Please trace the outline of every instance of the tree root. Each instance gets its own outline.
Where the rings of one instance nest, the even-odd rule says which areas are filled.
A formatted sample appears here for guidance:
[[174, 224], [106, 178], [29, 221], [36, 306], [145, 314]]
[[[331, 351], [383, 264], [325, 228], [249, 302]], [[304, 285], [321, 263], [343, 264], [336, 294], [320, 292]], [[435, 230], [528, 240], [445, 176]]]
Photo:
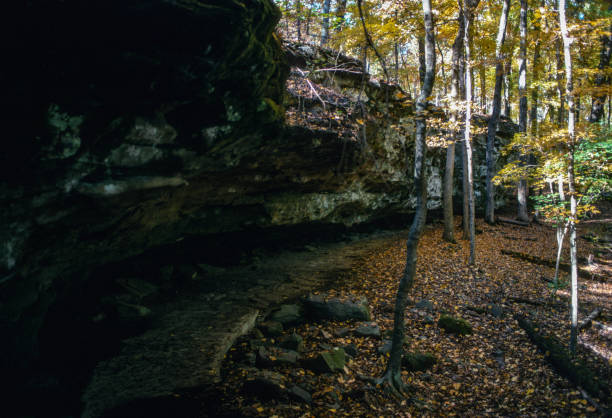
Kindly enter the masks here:
[[394, 396], [396, 398], [404, 398], [408, 396], [408, 392], [409, 386], [405, 384], [401, 378], [401, 374], [399, 372], [394, 374], [391, 370], [387, 370], [384, 375], [376, 380], [376, 385], [381, 388], [385, 394]]

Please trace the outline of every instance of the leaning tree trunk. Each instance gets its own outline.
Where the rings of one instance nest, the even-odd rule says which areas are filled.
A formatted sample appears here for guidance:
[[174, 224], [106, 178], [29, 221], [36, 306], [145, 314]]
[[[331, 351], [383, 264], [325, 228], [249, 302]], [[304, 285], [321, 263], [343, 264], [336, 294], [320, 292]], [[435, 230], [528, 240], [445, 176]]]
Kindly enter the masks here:
[[461, 95], [461, 61], [464, 39], [464, 30], [465, 26], [463, 13], [461, 7], [458, 19], [458, 31], [452, 47], [451, 68], [451, 89], [450, 93], [451, 113], [450, 117], [452, 126], [451, 130], [453, 137], [449, 143], [447, 149], [445, 173], [443, 191], [443, 201], [444, 229], [443, 238], [450, 242], [455, 242], [454, 233], [453, 200], [453, 186], [455, 151], [455, 142], [458, 130], [457, 125], [459, 109], [459, 105], [458, 101]]
[[569, 152], [568, 171], [568, 183], [570, 203], [569, 233], [571, 271], [571, 331], [569, 348], [571, 353], [574, 354], [576, 349], [578, 326], [578, 280], [577, 257], [576, 226], [577, 205], [576, 194], [576, 188], [574, 172], [575, 131], [575, 116], [572, 67], [571, 54], [570, 48], [571, 40], [568, 33], [566, 17], [566, 0], [558, 0], [559, 17], [559, 21], [563, 43], [564, 60], [566, 79], [566, 94], [568, 105], [568, 148]]
[[435, 78], [435, 45], [433, 19], [430, 0], [422, 0], [424, 16], [425, 36], [425, 75], [416, 104], [416, 136], [415, 143], [414, 176], [415, 191], [417, 199], [417, 209], [409, 233], [406, 245], [407, 251], [405, 269], [399, 284], [395, 306], [394, 319], [394, 326], [390, 356], [386, 371], [381, 380], [397, 391], [403, 391], [403, 383], [401, 377], [401, 364], [405, 331], [405, 324], [404, 320], [408, 297], [408, 292], [412, 287], [416, 270], [417, 258], [417, 247], [425, 223], [427, 208], [427, 190], [425, 162], [427, 148], [426, 141], [427, 117], [427, 101], [432, 92]]
[[471, 52], [471, 26], [473, 19], [473, 12], [480, 0], [464, 0], [465, 37], [464, 40], [466, 67], [467, 65], [466, 78], [466, 101], [464, 137], [464, 156], [465, 154], [464, 169], [466, 172], [466, 180], [468, 203], [468, 225], [470, 245], [469, 265], [473, 266], [475, 263], [475, 209], [473, 179], [472, 150], [470, 139], [471, 133], [471, 114], [472, 92]]
[[494, 215], [494, 208], [495, 202], [494, 189], [492, 180], [495, 173], [494, 144], [501, 107], [501, 89], [503, 82], [503, 58], [502, 49], [505, 39], [510, 0], [504, 0], [502, 12], [500, 18], [496, 43], [496, 75], [494, 92], [491, 115], [489, 119], [488, 126], [486, 152], [486, 163], [487, 167], [486, 186], [486, 197], [485, 220], [491, 224], [495, 222]]
[[[520, 42], [519, 65], [519, 132], [523, 134], [527, 133], [527, 99], [526, 95], [527, 81], [526, 69], [527, 63], [526, 57], [527, 51], [526, 45], [527, 27], [527, 0], [520, 0], [521, 7], [520, 12]], [[519, 181], [517, 185], [517, 191], [518, 209], [517, 218], [522, 221], [529, 222], [527, 207], [528, 187], [525, 175]], [[520, 156], [521, 165], [525, 166], [527, 157], [525, 154]]]
[[[609, 84], [610, 80], [609, 76], [606, 75], [604, 71], [609, 68], [610, 58], [612, 54], [612, 26], [609, 28], [610, 32], [602, 37], [602, 46], [600, 54], [600, 61], [598, 67], [599, 72], [596, 77], [594, 83], [596, 87], [600, 87], [605, 84]], [[600, 121], [604, 112], [604, 106], [607, 95], [605, 94], [597, 94], [593, 96], [592, 101], [591, 112], [588, 120], [593, 123], [596, 123]], [[608, 10], [612, 12], [612, 5]]]

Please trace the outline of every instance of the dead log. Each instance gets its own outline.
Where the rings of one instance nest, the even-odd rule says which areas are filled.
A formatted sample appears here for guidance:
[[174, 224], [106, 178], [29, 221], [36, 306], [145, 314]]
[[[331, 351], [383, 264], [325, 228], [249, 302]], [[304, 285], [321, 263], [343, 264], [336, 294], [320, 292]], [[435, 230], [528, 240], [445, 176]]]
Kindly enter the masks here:
[[596, 329], [600, 336], [609, 340], [612, 340], [612, 327], [597, 321], [593, 321], [593, 328]]
[[496, 221], [499, 222], [504, 223], [521, 226], [525, 226], [526, 227], [531, 225], [529, 224], [531, 223], [518, 220], [510, 219], [508, 218], [496, 217]]
[[555, 337], [542, 335], [539, 331], [541, 329], [537, 323], [533, 323], [524, 316], [519, 314], [515, 314], [515, 318], [520, 326], [524, 329], [530, 339], [538, 348], [544, 354], [546, 359], [559, 373], [567, 378], [578, 387], [582, 388], [590, 395], [604, 400], [608, 398], [609, 394], [609, 388], [602, 378], [601, 381], [588, 366], [581, 360], [571, 356], [564, 346]]
[[584, 321], [579, 324], [578, 329], [581, 330], [591, 327], [593, 321], [602, 313], [602, 309], [598, 307], [597, 307], [586, 317]]
[[516, 220], [506, 218], [498, 217], [495, 219], [499, 222], [522, 226], [529, 226], [530, 224], [531, 223], [527, 222]]
[[[548, 260], [537, 257], [524, 253], [508, 250], [502, 249], [501, 253], [523, 261], [526, 261], [533, 264], [545, 266], [552, 268], [555, 268], [555, 261]], [[578, 268], [582, 278], [590, 278], [605, 282], [607, 279], [606, 277], [600, 274], [594, 273], [583, 267]], [[564, 263], [559, 263], [559, 269], [569, 273], [571, 270], [571, 265]]]
[[549, 301], [543, 300], [534, 300], [518, 297], [509, 296], [506, 299], [512, 302], [519, 303], [528, 304], [534, 306], [543, 306], [550, 305]]

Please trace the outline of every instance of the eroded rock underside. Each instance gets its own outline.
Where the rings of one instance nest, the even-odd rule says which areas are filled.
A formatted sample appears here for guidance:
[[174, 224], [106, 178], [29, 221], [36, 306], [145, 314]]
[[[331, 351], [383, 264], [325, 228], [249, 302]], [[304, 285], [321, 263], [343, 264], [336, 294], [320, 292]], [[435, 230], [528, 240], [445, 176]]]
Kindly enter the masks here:
[[[212, 247], [218, 237], [230, 234], [239, 242], [244, 232], [266, 238], [268, 232], [314, 230], [328, 226], [349, 227], [412, 212], [414, 201], [411, 195], [412, 101], [398, 87], [370, 80], [359, 61], [308, 46], [282, 45], [273, 30], [280, 14], [270, 0], [153, 0], [119, 1], [35, 0], [5, 7], [2, 31], [4, 64], [0, 69], [0, 82], [3, 90], [4, 152], [0, 154], [0, 328], [3, 338], [0, 366], [4, 370], [25, 370], [44, 357], [39, 339], [49, 311], [58, 311], [57, 304], [83, 297], [82, 305], [98, 289], [103, 266], [200, 236]], [[440, 208], [444, 150], [434, 147], [430, 153], [429, 208]], [[484, 139], [477, 138], [476, 174], [484, 173]], [[503, 120], [499, 131], [507, 138], [513, 134], [513, 124]], [[123, 304], [142, 317], [148, 313], [129, 301]]]

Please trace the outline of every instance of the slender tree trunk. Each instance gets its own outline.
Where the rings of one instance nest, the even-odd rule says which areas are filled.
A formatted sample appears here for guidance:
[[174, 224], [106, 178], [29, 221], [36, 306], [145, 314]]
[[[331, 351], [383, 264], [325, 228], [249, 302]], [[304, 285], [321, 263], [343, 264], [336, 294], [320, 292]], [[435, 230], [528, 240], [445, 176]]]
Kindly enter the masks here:
[[504, 104], [502, 108], [501, 115], [505, 117], [510, 117], [511, 109], [511, 99], [512, 95], [511, 88], [512, 88], [511, 83], [512, 61], [512, 53], [507, 57], [505, 65], [504, 74], [505, 74], [503, 87], [504, 91]]
[[[527, 99], [526, 95], [527, 81], [527, 61], [526, 57], [527, 51], [526, 45], [527, 29], [527, 0], [520, 0], [521, 9], [520, 10], [520, 36], [519, 69], [519, 132], [525, 134], [527, 131]], [[529, 221], [527, 207], [528, 190], [527, 179], [524, 177], [519, 180], [517, 187], [517, 191], [518, 209], [517, 218], [522, 221]], [[521, 154], [521, 164], [525, 165], [527, 156]]]
[[492, 180], [495, 173], [495, 164], [494, 155], [495, 139], [500, 112], [501, 98], [501, 88], [503, 81], [503, 59], [502, 48], [505, 40], [506, 28], [510, 4], [510, 0], [504, 0], [502, 12], [500, 19], [496, 44], [496, 76], [491, 115], [489, 119], [488, 126], [486, 152], [486, 163], [487, 167], [486, 186], [486, 197], [485, 220], [492, 225], [495, 221], [494, 211], [495, 201], [494, 188]]
[[[536, 20], [534, 24], [534, 31], [536, 39], [533, 56], [532, 71], [532, 80], [536, 81], [539, 80], [540, 72], [540, 62], [541, 48], [540, 31], [541, 29], [540, 22]], [[533, 84], [531, 92], [531, 103], [530, 126], [532, 135], [537, 135], [538, 131], [538, 117], [539, 95], [539, 87]], [[541, 1], [541, 7], [545, 6], [544, 0]]]
[[322, 14], [323, 12], [323, 16], [321, 32], [321, 46], [325, 46], [327, 44], [329, 37], [329, 16], [330, 10], [331, 0], [324, 0]]
[[480, 80], [480, 105], [484, 112], [486, 112], [487, 105], [486, 96], [486, 68], [484, 63], [480, 66], [479, 70]]
[[302, 20], [302, 7], [301, 0], [297, 0], [295, 1], [296, 13], [296, 18], [297, 36], [298, 42], [302, 42], [301, 24]]
[[[553, 282], [555, 289], [559, 288], [558, 287], [559, 267], [562, 255], [563, 244], [567, 231], [569, 224], [558, 223], [556, 230], [557, 246], [558, 244], [557, 252], [557, 256], [555, 266], [555, 272]], [[557, 177], [559, 201], [560, 203], [565, 202], [564, 183], [562, 174]], [[552, 182], [552, 180], [550, 185], [551, 193], [554, 193]]]
[[569, 234], [571, 273], [571, 331], [569, 348], [571, 353], [574, 354], [576, 349], [578, 326], [578, 282], [576, 228], [577, 202], [574, 172], [575, 130], [575, 116], [573, 86], [573, 78], [570, 45], [571, 47], [571, 40], [568, 33], [566, 17], [566, 0], [558, 0], [559, 17], [559, 21], [563, 43], [563, 47], [566, 81], [566, 93], [568, 105], [568, 148], [569, 152], [568, 171], [568, 183], [570, 203]]
[[388, 383], [397, 390], [401, 391], [404, 386], [401, 377], [401, 364], [405, 331], [405, 325], [404, 321], [409, 289], [412, 287], [416, 270], [417, 258], [417, 247], [425, 223], [427, 208], [427, 183], [425, 165], [427, 147], [426, 142], [427, 114], [427, 99], [431, 95], [435, 78], [435, 62], [436, 58], [433, 19], [430, 0], [422, 0], [425, 26], [425, 76], [419, 96], [416, 102], [416, 127], [414, 181], [417, 200], [417, 209], [409, 233], [406, 245], [407, 250], [405, 270], [400, 281], [395, 305], [393, 337], [390, 355], [386, 373], [382, 379]]
[[[466, 144], [464, 140], [461, 141], [462, 149], [462, 195], [463, 197], [462, 222], [463, 240], [469, 240], [470, 238], [469, 227], [470, 223], [469, 196], [470, 191], [469, 187], [468, 170], [468, 162], [467, 155]], [[466, 73], [466, 84], [467, 82], [467, 78], [469, 77], [471, 82], [471, 75]], [[471, 93], [466, 95], [471, 98]]]
[[394, 80], [396, 84], [399, 84], [399, 47], [398, 42], [394, 42], [394, 70], [395, 76]]
[[[472, 80], [471, 71], [466, 71], [466, 101], [464, 137], [465, 167], [467, 173], [468, 209], [468, 225], [470, 245], [469, 265], [473, 266], [475, 263], [475, 204], [474, 199], [473, 176], [471, 137], [471, 105], [472, 99], [471, 94]], [[473, 12], [480, 0], [464, 0], [465, 40], [464, 39], [466, 65], [471, 68], [471, 26], [473, 19]]]
[[337, 33], [341, 31], [344, 25], [345, 21], [345, 16], [347, 0], [338, 0], [337, 3], [335, 15], [337, 21], [333, 31]]
[[312, 16], [312, 12], [313, 8], [314, 0], [310, 0], [308, 7], [308, 11], [306, 21], [306, 37], [307, 42], [309, 39], [308, 39], [310, 35], [310, 25]]
[[461, 95], [461, 60], [465, 35], [464, 32], [465, 24], [462, 9], [460, 8], [458, 20], [458, 30], [457, 35], [452, 46], [451, 69], [451, 85], [450, 96], [452, 133], [453, 137], [447, 148], [446, 162], [443, 192], [444, 231], [443, 238], [450, 242], [455, 242], [454, 233], [453, 198], [453, 186], [455, 151], [455, 142], [458, 132], [457, 125], [459, 110], [459, 105], [458, 100]]
[[417, 42], [418, 42], [419, 62], [419, 82], [420, 86], [422, 86], [424, 81], [425, 75], [425, 41], [424, 37], [420, 36], [419, 35]]
[[557, 113], [557, 123], [560, 125], [564, 122], [564, 107], [565, 97], [563, 85], [562, 83], [563, 65], [561, 50], [561, 40], [557, 39], [555, 43], [556, 53], [556, 67], [557, 73], [556, 77], [558, 94], [559, 106]]

